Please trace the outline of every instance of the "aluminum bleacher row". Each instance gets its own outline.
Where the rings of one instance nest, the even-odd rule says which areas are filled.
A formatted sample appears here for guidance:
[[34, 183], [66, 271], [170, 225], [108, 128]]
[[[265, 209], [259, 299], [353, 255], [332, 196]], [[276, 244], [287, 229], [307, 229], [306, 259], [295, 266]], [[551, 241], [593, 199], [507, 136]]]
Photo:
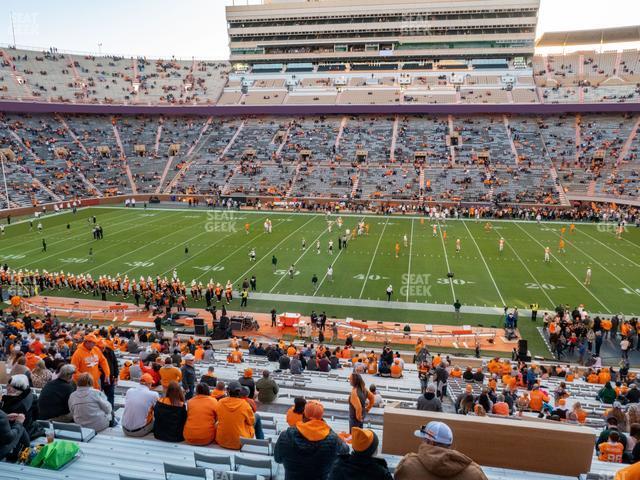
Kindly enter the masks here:
[[192, 117], [13, 114], [0, 115], [0, 152], [3, 156], [11, 207], [23, 206], [100, 196], [173, 193], [209, 195], [242, 193], [248, 195], [287, 198], [379, 199], [489, 202], [559, 204], [562, 200], [560, 193], [609, 196], [618, 199], [634, 199], [638, 194], [640, 137], [637, 133], [637, 116], [625, 114], [569, 114], [544, 117], [509, 115], [444, 116], [430, 115], [381, 115], [297, 117], [275, 116], [220, 118]]
[[[242, 376], [245, 368], [252, 368], [256, 377], [260, 377], [262, 369], [268, 369], [281, 388], [278, 399], [272, 404], [260, 404], [259, 409], [265, 434], [265, 441], [243, 440], [241, 451], [229, 451], [215, 445], [200, 447], [156, 441], [152, 435], [139, 439], [124, 436], [119, 426], [110, 428], [93, 436], [92, 431], [79, 433], [79, 429], [72, 425], [44, 423], [47, 429], [54, 428], [55, 438], [70, 439], [79, 443], [81, 453], [79, 457], [59, 472], [55, 472], [10, 464], [0, 464], [0, 478], [27, 480], [88, 477], [103, 480], [115, 480], [120, 477], [152, 480], [164, 478], [210, 478], [194, 467], [227, 472], [236, 471], [249, 476], [227, 477], [253, 479], [267, 478], [284, 479], [284, 469], [272, 460], [273, 447], [279, 433], [287, 428], [284, 412], [292, 405], [295, 396], [321, 400], [325, 407], [325, 418], [335, 432], [348, 431], [348, 409], [347, 400], [350, 389], [347, 378], [351, 370], [348, 365], [328, 373], [305, 371], [301, 376], [277, 371], [277, 364], [271, 363], [264, 357], [248, 355], [245, 350], [244, 363], [230, 365], [226, 360], [227, 348], [216, 350], [215, 374], [219, 380], [229, 382]], [[415, 364], [406, 364], [403, 379], [384, 378], [365, 375], [366, 384], [375, 383], [387, 405], [414, 410], [419, 388]], [[579, 400], [589, 413], [589, 424], [597, 428], [602, 420], [602, 405], [593, 399], [599, 386], [577, 382], [568, 384], [572, 399]], [[505, 480], [515, 478], [530, 480], [567, 480], [573, 477], [482, 467], [489, 480]], [[600, 462], [594, 458], [591, 471], [602, 479], [611, 479], [618, 466]], [[382, 438], [382, 421], [384, 408], [375, 407], [371, 412], [366, 426], [373, 429]], [[120, 381], [116, 393], [116, 417], [121, 414], [126, 390], [137, 384], [130, 381]], [[449, 396], [454, 398], [464, 389], [465, 381], [449, 379]], [[544, 387], [553, 391], [559, 379], [548, 379], [541, 382]], [[393, 469], [400, 459], [396, 455], [382, 455]], [[198, 377], [206, 371], [209, 364], [195, 364]], [[139, 359], [138, 355], [122, 354], [118, 362]], [[479, 394], [483, 385], [471, 383], [475, 394]], [[513, 418], [514, 428], [518, 428], [519, 418]], [[445, 408], [452, 409], [450, 402], [445, 402]]]
[[326, 104], [469, 103], [611, 103], [640, 101], [640, 94], [637, 84], [640, 79], [640, 54], [639, 50], [611, 51], [587, 51], [535, 56], [530, 61], [531, 69], [514, 68], [507, 64], [506, 74], [483, 69], [482, 65], [469, 63], [466, 70], [453, 72], [435, 69], [422, 72], [410, 70], [381, 71], [374, 68], [369, 72], [355, 68], [329, 73], [311, 64], [305, 64], [304, 68], [290, 69], [284, 65], [255, 65], [250, 72], [234, 72], [228, 62], [169, 59], [126, 58], [118, 56], [99, 56], [5, 48], [0, 50], [0, 99], [19, 99], [25, 101], [146, 104], [207, 104], [232, 105]]

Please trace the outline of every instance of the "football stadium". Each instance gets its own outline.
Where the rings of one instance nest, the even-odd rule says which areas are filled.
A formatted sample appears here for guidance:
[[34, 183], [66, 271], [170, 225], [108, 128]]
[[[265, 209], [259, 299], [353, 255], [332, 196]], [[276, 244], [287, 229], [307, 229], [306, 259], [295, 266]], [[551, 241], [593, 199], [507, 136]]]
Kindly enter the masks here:
[[[102, 6], [10, 0], [0, 13], [8, 25], [0, 44], [0, 480], [95, 479], [99, 480], [224, 479], [640, 480], [640, 8], [629, 2], [551, 2], [544, 0], [322, 0], [186, 1], [174, 19], [163, 10], [172, 2], [131, 4], [131, 18], [144, 8], [153, 37], [137, 41], [127, 22], [111, 20], [124, 3]], [[187, 16], [195, 22], [180, 35], [163, 29]], [[180, 37], [178, 55], [152, 55]], [[75, 20], [100, 23], [104, 24], [74, 31]], [[204, 51], [200, 36], [215, 39]], [[216, 21], [199, 33], [209, 14]]]

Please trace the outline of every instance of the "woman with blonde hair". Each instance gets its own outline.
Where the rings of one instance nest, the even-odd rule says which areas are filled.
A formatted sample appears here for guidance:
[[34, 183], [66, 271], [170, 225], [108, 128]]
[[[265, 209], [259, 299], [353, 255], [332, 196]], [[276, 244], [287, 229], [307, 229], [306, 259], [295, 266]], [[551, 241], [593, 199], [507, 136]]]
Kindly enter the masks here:
[[626, 414], [627, 412], [628, 424], [630, 425], [636, 423], [640, 424], [640, 404], [638, 403], [633, 403], [628, 405]]
[[620, 432], [629, 433], [629, 425], [630, 425], [628, 416], [622, 408], [622, 403], [615, 401], [612, 407], [605, 412], [605, 420], [612, 417], [616, 419], [618, 423], [618, 428]]

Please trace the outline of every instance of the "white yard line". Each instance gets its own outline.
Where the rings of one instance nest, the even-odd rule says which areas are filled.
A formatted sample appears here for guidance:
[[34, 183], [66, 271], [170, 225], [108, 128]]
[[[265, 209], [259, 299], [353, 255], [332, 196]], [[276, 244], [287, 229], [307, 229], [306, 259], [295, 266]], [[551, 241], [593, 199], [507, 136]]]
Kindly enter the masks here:
[[[447, 270], [447, 272], [451, 272], [451, 270], [446, 249], [446, 245], [445, 245], [440, 222], [438, 220], [437, 224], [444, 254]], [[450, 287], [451, 287], [452, 297], [452, 301], [454, 304], [457, 300], [454, 287], [452, 278], [448, 277]]]
[[379, 237], [372, 257], [369, 266], [368, 270], [365, 276], [364, 280], [360, 294], [358, 298], [361, 299], [365, 288], [374, 262], [382, 239], [390, 218], [387, 218], [382, 231]]
[[[312, 250], [316, 242], [327, 232], [328, 232], [328, 228], [326, 228], [312, 241], [298, 258], [293, 264], [295, 268], [295, 266], [308, 252]], [[269, 291], [271, 294], [280, 283], [288, 274], [287, 270], [284, 271], [286, 272], [282, 274], [280, 278], [275, 284]]]
[[[181, 230], [173, 230], [166, 234], [135, 249], [136, 250], [127, 251], [123, 254], [116, 257], [114, 257], [107, 261], [95, 266], [91, 265], [91, 268], [84, 272], [87, 273], [94, 272], [100, 268], [113, 262], [114, 261], [136, 252], [165, 239], [167, 236], [183, 231]], [[127, 239], [135, 238], [141, 235], [148, 235], [152, 231], [147, 230]], [[163, 223], [155, 228], [164, 228], [167, 226]], [[110, 247], [113, 248], [119, 246], [117, 245]], [[162, 220], [166, 220], [166, 218]]]
[[[313, 297], [315, 297], [320, 290], [327, 276], [327, 272], [326, 271], [323, 277], [319, 283], [314, 293], [313, 292]], [[338, 253], [333, 261], [330, 265], [333, 268], [334, 265], [337, 261], [345, 249], [341, 249]], [[365, 218], [363, 217], [362, 217], [360, 221], [361, 221]]]
[[[16, 268], [24, 268], [29, 265], [40, 262], [49, 258], [63, 254], [66, 252], [73, 250], [81, 246], [87, 245], [97, 241], [93, 239], [89, 241], [77, 244], [67, 249], [50, 254], [19, 266]], [[109, 230], [108, 235], [120, 234], [134, 228], [143, 227], [153, 222], [153, 220], [140, 224], [137, 219], [131, 219], [113, 224], [109, 225], [111, 227], [115, 225], [128, 224], [134, 222], [135, 224], [129, 227], [114, 232]], [[82, 235], [80, 234], [60, 241], [47, 244], [48, 248], [53, 245], [64, 242], [64, 243], [68, 243], [70, 239]], [[40, 238], [46, 238], [44, 231]], [[41, 250], [40, 247], [29, 251], [34, 251]]]
[[[582, 249], [576, 245], [567, 238], [564, 240], [570, 245], [577, 250], [583, 255], [589, 258], [591, 262], [597, 265], [604, 270], [624, 286], [635, 293], [636, 295], [640, 296], [640, 292], [637, 291], [619, 277], [614, 273], [593, 257]], [[556, 236], [561, 237], [561, 235], [555, 232], [553, 232]]]
[[499, 297], [502, 305], [506, 305], [506, 304], [499, 288], [498, 287], [494, 277], [479, 246], [476, 241], [473, 235], [464, 220], [462, 223], [467, 231], [480, 255], [481, 260], [482, 260]]
[[534, 281], [538, 286], [538, 287], [546, 297], [550, 303], [549, 309], [553, 309], [557, 304], [551, 298], [542, 285], [537, 279], [517, 252], [517, 250], [509, 243], [507, 243], [507, 240], [504, 235], [501, 234], [492, 229], [492, 230], [499, 238], [503, 238], [508, 246]]
[[[40, 236], [35, 228], [39, 220], [44, 220], [50, 216], [39, 219], [31, 218], [34, 222], [34, 230], [30, 232], [25, 232], [6, 240], [9, 241], [14, 240], [24, 236], [29, 236], [38, 235], [38, 238], [45, 238], [51, 231], [53, 235], [59, 236], [64, 234], [66, 225], [64, 223], [54, 226], [49, 229], [45, 226]], [[74, 239], [82, 236], [85, 234], [75, 234], [58, 241], [48, 243], [48, 247]], [[13, 244], [10, 246], [6, 245], [0, 248], [0, 258], [4, 250], [12, 250], [20, 245]], [[40, 251], [40, 247], [20, 253], [28, 253]], [[115, 219], [128, 217], [126, 214], [117, 214]], [[111, 225], [118, 225], [130, 222], [130, 219], [121, 222], [117, 222]], [[25, 241], [34, 239], [32, 238], [24, 238]], [[30, 220], [19, 221], [20, 223], [24, 223]], [[72, 212], [64, 212], [70, 214]], [[57, 232], [59, 228], [61, 232]]]
[[[595, 295], [585, 284], [581, 281], [562, 263], [558, 257], [557, 258], [553, 253], [549, 254], [557, 261], [559, 265], [563, 267], [575, 280], [584, 290], [588, 292], [590, 296], [596, 300], [604, 309], [606, 311], [611, 312], [611, 310], [600, 300]], [[533, 236], [522, 227], [516, 223], [516, 226], [521, 230], [535, 242], [543, 249], [546, 247], [541, 243]]]
[[[267, 233], [264, 231], [256, 237], [249, 239], [231, 253], [226, 256], [215, 264], [213, 267], [219, 266], [239, 251], [246, 248], [248, 244], [255, 241]], [[216, 242], [194, 256], [200, 255], [214, 246], [221, 241], [227, 238], [233, 234], [231, 233], [225, 236], [217, 242]], [[195, 279], [199, 280], [208, 273], [212, 272], [211, 268], [209, 271], [205, 271]], [[262, 217], [249, 224], [252, 226], [256, 223], [261, 221]], [[184, 262], [178, 265], [179, 266]]]
[[582, 234], [587, 236], [603, 246], [609, 250], [615, 253], [621, 257], [622, 258], [640, 268], [640, 264], [639, 264], [623, 255], [603, 242], [602, 242], [595, 237], [584, 232], [578, 229], [577, 231]]
[[261, 262], [265, 259], [269, 257], [280, 245], [286, 241], [293, 235], [314, 220], [317, 217], [310, 217], [312, 218], [293, 231], [282, 240], [275, 245], [272, 249], [258, 260], [246, 271], [236, 279], [233, 283], [235, 284], [241, 280], [250, 272]]
[[406, 297], [406, 301], [409, 302], [409, 297], [411, 278], [411, 273], [412, 251], [413, 239], [414, 225], [414, 221], [412, 218], [411, 223], [411, 229], [409, 247], [409, 258], [408, 269], [407, 280], [406, 291], [407, 289]]

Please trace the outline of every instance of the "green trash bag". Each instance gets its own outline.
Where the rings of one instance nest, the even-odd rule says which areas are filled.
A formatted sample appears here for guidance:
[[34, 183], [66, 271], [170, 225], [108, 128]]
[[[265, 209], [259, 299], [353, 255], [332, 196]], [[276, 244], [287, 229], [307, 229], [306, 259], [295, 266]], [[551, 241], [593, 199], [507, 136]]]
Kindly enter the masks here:
[[30, 464], [30, 466], [54, 470], [58, 470], [74, 459], [74, 458], [79, 451], [79, 447], [76, 443], [64, 440], [56, 440], [54, 442], [44, 445], [38, 454], [33, 459]]

